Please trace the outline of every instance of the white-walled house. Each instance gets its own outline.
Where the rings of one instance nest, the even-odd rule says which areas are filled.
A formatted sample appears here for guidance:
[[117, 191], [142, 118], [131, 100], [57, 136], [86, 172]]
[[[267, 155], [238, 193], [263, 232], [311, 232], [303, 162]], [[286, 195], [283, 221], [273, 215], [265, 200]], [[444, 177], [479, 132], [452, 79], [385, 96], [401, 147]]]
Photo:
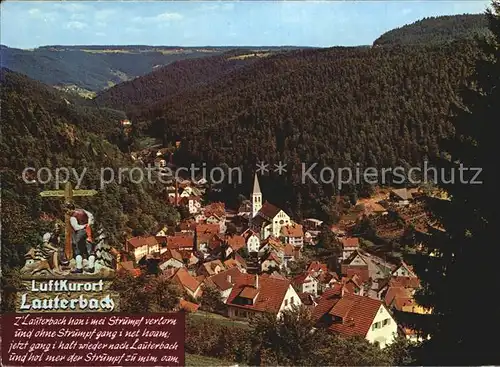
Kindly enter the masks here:
[[400, 262], [402, 263], [392, 272], [392, 276], [395, 277], [406, 277], [417, 278], [416, 274], [415, 274], [410, 266], [404, 262]]
[[265, 239], [270, 236], [280, 237], [282, 227], [290, 225], [291, 221], [290, 217], [282, 210], [267, 201], [263, 203], [263, 200], [257, 176], [255, 174], [253, 191], [251, 195], [252, 199], [252, 212], [251, 219], [249, 224], [252, 229], [259, 234], [261, 239]]
[[166, 249], [166, 250], [161, 256], [161, 261], [159, 265], [159, 267], [162, 271], [167, 269], [170, 268], [179, 268], [184, 267], [184, 264], [182, 256], [179, 252], [173, 249]]
[[182, 197], [181, 200], [181, 204], [186, 205], [190, 214], [196, 214], [200, 212], [202, 207], [201, 198], [197, 196], [191, 196], [187, 197]]
[[260, 246], [260, 240], [256, 232], [252, 231], [251, 229], [247, 229], [246, 231], [241, 234], [245, 238], [247, 251], [250, 253], [253, 252], [259, 252]]
[[329, 331], [336, 334], [347, 337], [354, 336], [361, 336], [371, 343], [379, 344], [380, 348], [385, 348], [394, 342], [397, 336], [398, 328], [397, 323], [382, 301], [367, 297], [348, 293], [343, 286], [339, 285], [327, 290], [322, 296], [313, 312], [313, 316], [316, 321], [317, 327], [325, 328]]
[[158, 242], [155, 236], [137, 236], [127, 240], [125, 246], [125, 250], [134, 254], [136, 261], [138, 261], [145, 256], [149, 254], [154, 254], [152, 253], [160, 252], [160, 247]]
[[259, 275], [243, 274], [236, 281], [226, 303], [228, 307], [228, 316], [231, 318], [247, 319], [258, 313], [269, 312], [276, 314], [278, 318], [284, 310], [291, 309], [294, 305], [299, 306], [303, 303], [297, 293], [292, 286], [289, 280], [276, 278], [266, 275]]
[[306, 272], [307, 273], [300, 274], [293, 278], [291, 282], [294, 287], [298, 292], [303, 293], [308, 293], [317, 296], [318, 292], [318, 280], [310, 274]]
[[340, 242], [342, 250], [342, 260], [346, 260], [350, 257], [353, 252], [359, 249], [359, 238], [355, 237], [345, 237], [340, 239]]
[[304, 244], [304, 235], [303, 226], [299, 224], [293, 223], [286, 226], [281, 227], [281, 237], [284, 243], [289, 244], [295, 247], [301, 248]]
[[377, 343], [382, 349], [389, 345], [393, 343], [397, 335], [398, 328], [397, 323], [393, 317], [389, 312], [385, 305], [381, 304], [375, 316], [365, 337], [369, 342], [373, 343]]

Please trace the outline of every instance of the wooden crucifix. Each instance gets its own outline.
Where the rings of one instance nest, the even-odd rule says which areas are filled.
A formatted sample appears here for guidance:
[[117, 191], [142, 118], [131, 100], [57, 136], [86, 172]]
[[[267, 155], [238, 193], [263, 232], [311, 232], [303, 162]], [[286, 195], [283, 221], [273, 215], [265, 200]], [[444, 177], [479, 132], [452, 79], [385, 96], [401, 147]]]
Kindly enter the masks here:
[[[99, 193], [95, 190], [73, 190], [71, 182], [67, 181], [64, 190], [52, 190], [39, 192], [42, 197], [63, 197], [65, 200], [65, 204], [73, 204], [73, 197], [93, 196]], [[65, 217], [65, 255], [69, 261], [72, 257], [72, 246], [71, 242], [72, 228], [70, 222], [70, 215], [66, 210]]]

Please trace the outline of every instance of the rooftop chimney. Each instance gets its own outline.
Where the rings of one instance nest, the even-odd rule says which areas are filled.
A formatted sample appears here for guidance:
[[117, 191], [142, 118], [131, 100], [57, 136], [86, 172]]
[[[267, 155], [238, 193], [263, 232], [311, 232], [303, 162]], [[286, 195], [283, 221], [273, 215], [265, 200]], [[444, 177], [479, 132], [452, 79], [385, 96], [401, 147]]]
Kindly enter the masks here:
[[227, 281], [232, 284], [232, 279], [231, 275], [227, 275]]
[[255, 288], [259, 289], [257, 288], [259, 288], [259, 276], [260, 275], [256, 274], [255, 281]]

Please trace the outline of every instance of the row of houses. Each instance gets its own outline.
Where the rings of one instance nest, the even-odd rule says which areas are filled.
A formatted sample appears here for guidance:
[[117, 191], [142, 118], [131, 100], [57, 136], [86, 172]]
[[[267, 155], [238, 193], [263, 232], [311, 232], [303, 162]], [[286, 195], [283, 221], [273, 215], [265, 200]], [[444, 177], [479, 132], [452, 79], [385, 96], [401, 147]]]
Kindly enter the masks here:
[[[239, 230], [228, 232], [228, 223], [232, 220], [223, 203], [202, 204], [201, 193], [187, 183], [177, 183], [173, 197], [176, 204], [186, 207], [191, 215], [175, 228], [163, 228], [154, 235], [127, 239], [125, 250], [132, 254], [138, 264], [156, 263], [158, 270], [182, 288], [184, 292], [195, 300], [200, 300], [206, 287], [214, 287], [220, 292], [225, 308], [225, 315], [230, 318], [246, 320], [258, 313], [271, 312], [278, 317], [285, 310], [297, 305], [303, 305], [310, 308], [318, 327], [326, 328], [332, 332], [347, 336], [359, 335], [382, 347], [390, 345], [398, 333], [414, 338], [411, 330], [400, 328], [392, 314], [393, 309], [404, 312], [429, 312], [416, 304], [414, 295], [419, 286], [418, 280], [409, 266], [403, 263], [386, 273], [373, 258], [361, 250], [359, 238], [349, 236], [348, 226], [332, 226], [332, 231], [341, 248], [340, 264], [335, 271], [316, 261], [310, 263], [304, 272], [294, 276], [287, 276], [290, 264], [301, 258], [301, 252], [306, 244], [312, 244], [322, 225], [321, 221], [310, 217], [301, 224], [294, 222], [286, 212], [263, 199], [258, 179], [255, 175], [251, 201], [242, 203], [237, 216], [243, 224]], [[384, 206], [370, 205], [370, 213], [385, 214]], [[197, 304], [183, 300], [183, 307], [196, 312]], [[406, 205], [404, 194], [391, 197], [402, 206]]]

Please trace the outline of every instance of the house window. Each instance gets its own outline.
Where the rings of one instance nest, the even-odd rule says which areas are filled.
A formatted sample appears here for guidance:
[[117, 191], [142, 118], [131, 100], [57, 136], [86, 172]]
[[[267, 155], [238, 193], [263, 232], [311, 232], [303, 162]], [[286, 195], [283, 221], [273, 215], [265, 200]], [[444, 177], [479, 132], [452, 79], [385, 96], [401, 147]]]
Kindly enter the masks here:
[[375, 330], [380, 328], [381, 327], [381, 323], [379, 322], [377, 322], [372, 325], [372, 330]]
[[294, 299], [293, 295], [290, 299], [290, 303], [293, 304], [294, 304]]
[[390, 323], [390, 319], [385, 319], [384, 321], [383, 319], [382, 326], [384, 326], [389, 325]]
[[288, 299], [285, 299], [285, 305], [284, 303], [285, 307], [288, 306]]

